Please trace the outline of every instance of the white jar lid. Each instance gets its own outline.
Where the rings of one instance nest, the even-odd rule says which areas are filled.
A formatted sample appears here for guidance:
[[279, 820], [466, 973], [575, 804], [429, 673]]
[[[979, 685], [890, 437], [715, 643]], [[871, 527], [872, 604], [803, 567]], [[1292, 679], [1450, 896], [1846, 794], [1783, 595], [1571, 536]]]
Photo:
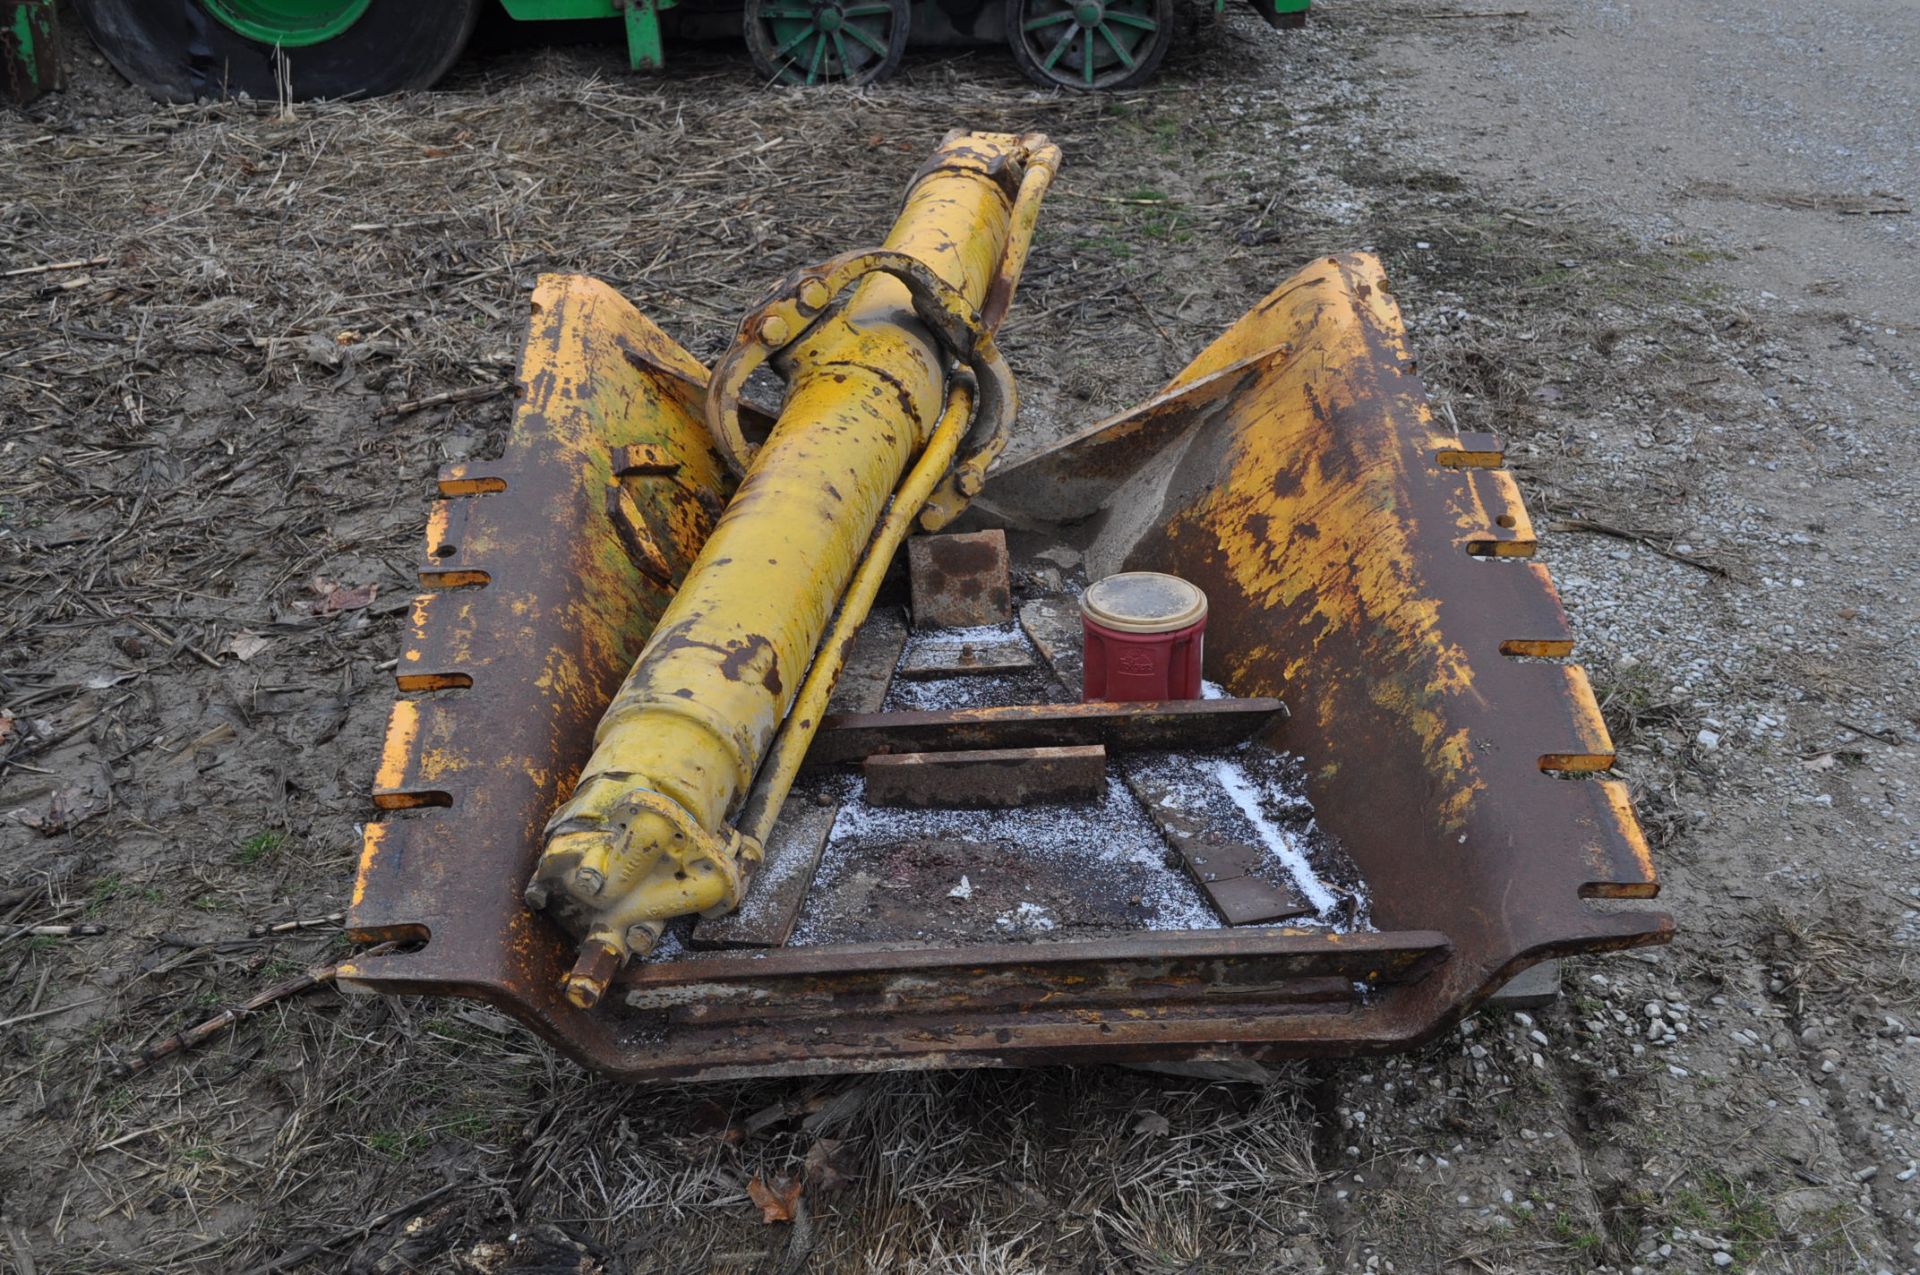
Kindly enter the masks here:
[[1121, 631], [1141, 633], [1172, 632], [1195, 624], [1207, 615], [1208, 601], [1202, 589], [1177, 576], [1155, 572], [1128, 572], [1109, 576], [1088, 587], [1081, 599], [1082, 615], [1101, 626]]

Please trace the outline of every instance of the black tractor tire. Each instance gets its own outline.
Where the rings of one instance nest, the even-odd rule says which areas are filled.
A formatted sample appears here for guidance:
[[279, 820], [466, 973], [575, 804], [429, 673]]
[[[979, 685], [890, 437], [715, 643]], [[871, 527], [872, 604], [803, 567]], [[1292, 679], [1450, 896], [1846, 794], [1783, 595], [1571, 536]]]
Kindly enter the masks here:
[[[1029, 79], [1042, 86], [1082, 91], [1110, 91], [1134, 88], [1150, 79], [1157, 71], [1172, 42], [1177, 22], [1175, 6], [1188, 0], [1119, 0], [1100, 7], [1120, 10], [1124, 24], [1115, 23], [1118, 36], [1082, 27], [1072, 16], [1073, 0], [1007, 0], [1006, 37], [1016, 62]], [[1089, 50], [1095, 67], [1091, 84], [1084, 73]], [[1064, 50], [1053, 47], [1062, 38], [1054, 32], [1065, 32]], [[1155, 24], [1150, 32], [1136, 24], [1142, 21]], [[1114, 46], [1115, 39], [1128, 50], [1122, 55]]]
[[[180, 103], [242, 95], [273, 101], [279, 94], [274, 46], [239, 35], [207, 11], [199, 0], [77, 0], [80, 17], [101, 52], [125, 77], [160, 101]], [[364, 15], [336, 38], [285, 50], [294, 100], [365, 97], [432, 87], [452, 66], [464, 49], [487, 0], [374, 0]]]

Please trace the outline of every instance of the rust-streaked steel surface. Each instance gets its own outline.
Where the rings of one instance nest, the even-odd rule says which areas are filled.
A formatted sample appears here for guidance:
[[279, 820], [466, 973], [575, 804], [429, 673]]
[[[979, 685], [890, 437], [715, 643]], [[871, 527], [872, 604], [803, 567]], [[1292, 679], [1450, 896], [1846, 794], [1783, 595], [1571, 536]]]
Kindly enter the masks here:
[[988, 706], [936, 710], [830, 715], [824, 719], [805, 760], [810, 767], [854, 763], [878, 753], [915, 752], [1105, 744], [1117, 750], [1209, 750], [1242, 743], [1285, 715], [1284, 705], [1277, 698], [1259, 698], [1180, 701], [1086, 702], [1056, 704]]
[[1004, 624], [1012, 618], [1008, 555], [1004, 531], [994, 529], [972, 533], [927, 535], [912, 538], [907, 544], [912, 601], [912, 618], [915, 629], [958, 628]]
[[[881, 754], [868, 757], [864, 763], [864, 799], [870, 806], [915, 809], [1010, 809], [1046, 802], [1092, 803], [1102, 798], [1107, 790], [1107, 753], [1103, 745]], [[1071, 808], [1060, 811], [1063, 819], [1076, 817]]]
[[707, 370], [605, 285], [587, 278], [548, 276], [536, 288], [513, 429], [500, 462], [448, 467], [429, 519], [421, 582], [396, 676], [402, 696], [394, 706], [372, 796], [389, 817], [368, 827], [347, 923], [357, 937], [425, 940], [417, 949], [348, 962], [341, 977], [371, 988], [477, 997], [509, 1011], [590, 1064], [609, 1065], [625, 1054], [620, 1023], [573, 1009], [558, 986], [573, 957], [557, 926], [527, 910], [521, 898], [548, 815], [572, 788], [598, 720], [671, 595], [658, 578], [680, 579], [715, 521], [733, 485], [699, 421]]
[[[1355, 860], [1371, 888], [1377, 925], [1444, 932], [1454, 950], [1432, 976], [1366, 1008], [1418, 1033], [1438, 1030], [1526, 965], [1547, 957], [1666, 941], [1673, 927], [1667, 914], [1606, 903], [1655, 896], [1655, 871], [1623, 783], [1596, 775], [1613, 765], [1613, 748], [1583, 669], [1565, 661], [1574, 639], [1546, 568], [1534, 562], [1531, 524], [1493, 438], [1452, 433], [1432, 417], [1385, 273], [1373, 256], [1355, 253], [1321, 259], [1280, 286], [1143, 408], [1091, 429], [1004, 472], [983, 498], [1029, 517], [1097, 516], [1082, 530], [1094, 569], [1166, 570], [1197, 582], [1210, 596], [1207, 672], [1237, 695], [1283, 696], [1292, 714], [1266, 738], [1306, 759], [1315, 814]], [[1183, 430], [1178, 405], [1190, 394], [1196, 404]]]
[[1516, 656], [1565, 657], [1573, 642], [1519, 502], [1491, 441], [1452, 436], [1433, 422], [1377, 262], [1358, 254], [1323, 260], [1282, 286], [1145, 407], [1010, 469], [986, 493], [1000, 507], [1093, 519], [1077, 529], [1091, 560], [1193, 577], [1210, 594], [1209, 674], [1239, 696], [1285, 696], [1294, 714], [1267, 717], [1266, 739], [1306, 758], [1315, 808], [1368, 878], [1380, 934], [1280, 928], [1116, 935], [1103, 941], [944, 947], [849, 945], [695, 955], [628, 969], [596, 1012], [573, 1009], [558, 990], [572, 952], [562, 932], [520, 902], [544, 824], [590, 750], [592, 728], [728, 491], [697, 418], [705, 370], [610, 291], [586, 279], [543, 279], [522, 372], [525, 396], [503, 461], [447, 473], [430, 541], [375, 798], [388, 818], [370, 827], [348, 924], [356, 939], [416, 939], [415, 948], [348, 963], [342, 977], [377, 990], [471, 996], [502, 1007], [590, 1067], [635, 1080], [1057, 1062], [1288, 1056], [1400, 1049], [1442, 1029], [1518, 968], [1540, 958], [1664, 940], [1667, 916], [1595, 902], [1652, 896], [1654, 873], [1621, 784], [1589, 775], [1611, 763], [1611, 747], [1580, 669]]

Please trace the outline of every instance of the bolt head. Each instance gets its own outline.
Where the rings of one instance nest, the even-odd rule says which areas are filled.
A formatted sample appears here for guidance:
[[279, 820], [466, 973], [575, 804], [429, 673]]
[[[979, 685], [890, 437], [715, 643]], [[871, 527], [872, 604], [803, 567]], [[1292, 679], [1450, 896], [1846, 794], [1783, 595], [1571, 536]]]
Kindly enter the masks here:
[[760, 327], [760, 339], [768, 346], [783, 346], [790, 338], [790, 328], [785, 319], [776, 315], [765, 318]]

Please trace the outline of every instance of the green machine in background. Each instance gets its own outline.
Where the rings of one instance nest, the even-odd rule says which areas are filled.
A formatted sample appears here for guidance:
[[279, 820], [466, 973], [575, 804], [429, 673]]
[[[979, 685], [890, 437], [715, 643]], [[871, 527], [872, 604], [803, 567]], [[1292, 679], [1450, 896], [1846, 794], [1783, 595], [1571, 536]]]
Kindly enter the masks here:
[[[104, 54], [132, 81], [161, 99], [179, 102], [244, 92], [254, 96], [351, 97], [430, 87], [456, 62], [484, 11], [497, 3], [512, 20], [524, 22], [619, 21], [634, 69], [663, 67], [666, 37], [743, 34], [754, 64], [766, 81], [790, 84], [869, 84], [892, 74], [909, 45], [1007, 43], [1023, 72], [1042, 85], [1085, 91], [1134, 87], [1151, 78], [1179, 30], [1221, 10], [1227, 0], [76, 0], [81, 18]], [[1302, 24], [1311, 0], [1248, 0], [1275, 27]], [[16, 11], [51, 25], [54, 0], [0, 0], [0, 13]], [[10, 84], [19, 58], [9, 56]]]
[[62, 70], [54, 0], [0, 0], [0, 63], [4, 63], [5, 87], [8, 99], [22, 103], [30, 102], [45, 92], [62, 86]]

